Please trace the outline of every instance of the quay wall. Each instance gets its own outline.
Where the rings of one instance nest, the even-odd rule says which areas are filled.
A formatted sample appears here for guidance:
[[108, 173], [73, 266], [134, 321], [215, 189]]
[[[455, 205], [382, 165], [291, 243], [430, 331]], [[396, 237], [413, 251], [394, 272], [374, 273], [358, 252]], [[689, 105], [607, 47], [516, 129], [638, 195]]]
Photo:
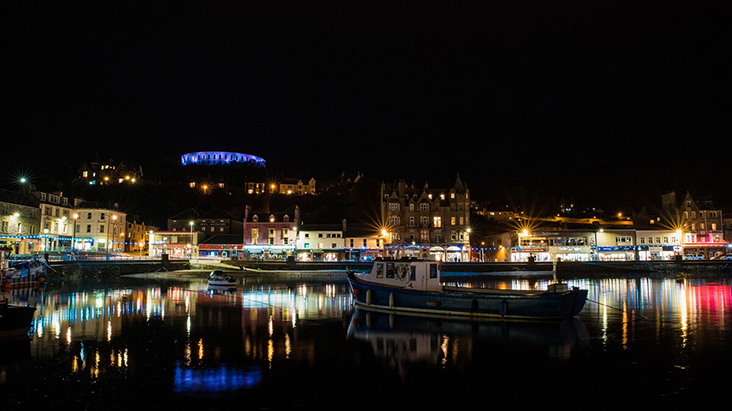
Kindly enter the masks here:
[[442, 270], [452, 276], [456, 277], [468, 275], [473, 276], [484, 276], [514, 274], [520, 276], [529, 274], [535, 276], [553, 276], [555, 271], [559, 279], [590, 277], [647, 276], [686, 276], [713, 277], [717, 276], [726, 277], [732, 275], [732, 261], [685, 261], [640, 261], [594, 262], [590, 261], [578, 262], [560, 262], [556, 264], [552, 263], [444, 263]]
[[[598, 262], [561, 262], [556, 265], [556, 274], [558, 278], [600, 277], [611, 276], [665, 276], [669, 275], [698, 276], [732, 276], [732, 261], [719, 261], [707, 260], [705, 261], [638, 261]], [[471, 262], [447, 262], [442, 265], [443, 275], [454, 277], [526, 276], [551, 278], [554, 274], [555, 264], [551, 262], [491, 262], [487, 263]], [[245, 270], [287, 271], [294, 270], [308, 271], [329, 270], [343, 270], [347, 267], [355, 271], [370, 269], [372, 263], [360, 262], [299, 262], [291, 263], [276, 261], [233, 261], [226, 264], [235, 265]]]
[[[443, 277], [533, 277], [550, 278], [554, 275], [561, 279], [594, 277], [643, 276], [673, 276], [726, 277], [732, 276], [732, 261], [708, 261], [704, 261], [582, 262], [561, 262], [556, 264], [549, 262], [491, 262], [487, 263], [471, 262], [447, 262], [442, 265]], [[237, 261], [226, 261], [222, 263], [191, 263], [187, 260], [122, 260], [120, 261], [73, 261], [51, 262], [48, 269], [49, 276], [70, 276], [99, 277], [191, 269], [209, 270], [219, 268], [229, 271], [240, 271], [244, 273], [282, 271], [312, 272], [335, 271], [345, 271], [347, 267], [354, 271], [367, 270], [371, 268], [372, 263], [348, 261], [334, 262]]]
[[104, 277], [117, 275], [147, 273], [166, 270], [168, 271], [188, 269], [188, 260], [165, 261], [161, 260], [121, 260], [119, 261], [62, 261], [49, 263], [48, 273], [50, 277], [57, 276]]

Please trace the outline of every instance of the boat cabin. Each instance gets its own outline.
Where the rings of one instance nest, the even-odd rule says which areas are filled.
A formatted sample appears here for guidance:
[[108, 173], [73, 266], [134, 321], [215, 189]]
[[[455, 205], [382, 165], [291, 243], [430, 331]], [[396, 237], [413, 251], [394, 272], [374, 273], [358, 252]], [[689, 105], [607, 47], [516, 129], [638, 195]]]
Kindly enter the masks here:
[[427, 291], [442, 291], [442, 286], [440, 278], [440, 263], [436, 261], [412, 259], [405, 259], [396, 260], [378, 260], [374, 262], [371, 271], [358, 275], [362, 280], [383, 285], [404, 288]]

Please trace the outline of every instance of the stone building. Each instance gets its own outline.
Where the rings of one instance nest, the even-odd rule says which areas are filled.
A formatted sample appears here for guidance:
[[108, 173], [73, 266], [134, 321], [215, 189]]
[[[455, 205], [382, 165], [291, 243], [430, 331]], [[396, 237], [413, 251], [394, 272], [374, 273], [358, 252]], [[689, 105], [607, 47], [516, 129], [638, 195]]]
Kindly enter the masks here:
[[420, 187], [402, 181], [392, 184], [382, 183], [380, 208], [382, 231], [385, 235], [387, 255], [397, 257], [405, 255], [444, 261], [467, 261], [469, 253], [470, 213], [470, 198], [469, 191], [458, 176], [452, 187], [444, 188], [430, 188], [427, 183]]
[[39, 235], [40, 219], [40, 211], [38, 199], [27, 194], [8, 190], [0, 189], [0, 247], [9, 248], [12, 254], [29, 254], [42, 251], [45, 239]]
[[716, 206], [711, 199], [695, 200], [688, 191], [682, 198], [678, 199], [675, 192], [671, 192], [662, 196], [661, 223], [671, 230], [677, 231], [681, 234], [684, 258], [699, 258], [708, 259], [726, 253], [727, 243], [724, 238], [724, 220], [722, 210]]

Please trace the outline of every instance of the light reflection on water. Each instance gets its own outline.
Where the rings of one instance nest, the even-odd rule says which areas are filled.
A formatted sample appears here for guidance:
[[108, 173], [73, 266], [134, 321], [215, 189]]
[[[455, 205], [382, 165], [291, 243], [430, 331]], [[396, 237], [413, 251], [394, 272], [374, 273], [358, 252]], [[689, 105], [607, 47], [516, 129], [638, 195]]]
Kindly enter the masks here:
[[[590, 352], [644, 352], [660, 345], [674, 351], [674, 367], [689, 368], [686, 350], [732, 343], [730, 339], [731, 294], [729, 282], [691, 279], [608, 278], [571, 280], [568, 285], [589, 290], [588, 302], [576, 321], [557, 324], [507, 323], [499, 321], [480, 325], [466, 323], [363, 314], [355, 309], [345, 281], [289, 283], [263, 282], [241, 285], [233, 290], [212, 290], [202, 281], [170, 283], [155, 281], [127, 286], [63, 292], [52, 289], [16, 291], [15, 297], [38, 307], [29, 342], [32, 362], [54, 362], [54, 373], [87, 380], [118, 384], [122, 381], [150, 378], [160, 392], [178, 395], [223, 395], [260, 389], [267, 379], [295, 366], [307, 370], [344, 362], [344, 368], [364, 367], [363, 352], [354, 352], [348, 341], [357, 341], [376, 362], [365, 361], [396, 371], [401, 381], [411, 381], [410, 364], [423, 364], [435, 370], [472, 370], [492, 355], [522, 361], [528, 357], [568, 361]], [[550, 282], [545, 280], [478, 281], [467, 285], [502, 288], [543, 289]]]

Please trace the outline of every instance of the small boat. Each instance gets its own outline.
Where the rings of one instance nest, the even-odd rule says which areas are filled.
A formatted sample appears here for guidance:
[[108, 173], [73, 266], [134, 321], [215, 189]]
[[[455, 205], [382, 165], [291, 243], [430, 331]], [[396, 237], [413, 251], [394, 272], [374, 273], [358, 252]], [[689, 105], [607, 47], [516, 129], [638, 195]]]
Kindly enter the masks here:
[[458, 317], [473, 319], [549, 319], [553, 320], [571, 318], [577, 315], [585, 305], [587, 297], [587, 290], [581, 290], [576, 287], [568, 288], [566, 284], [554, 282], [545, 290], [507, 290], [446, 286], [441, 282], [440, 271], [441, 264], [436, 261], [409, 259], [399, 260], [376, 260], [369, 272], [355, 273], [347, 268], [347, 277], [356, 305], [368, 310], [392, 312], [415, 315]]
[[11, 249], [3, 247], [0, 251], [0, 285], [5, 289], [12, 288], [31, 287], [45, 284], [46, 278], [46, 265], [44, 261], [41, 261], [36, 254], [33, 258], [16, 261], [11, 261], [6, 258], [6, 254]]
[[209, 274], [208, 281], [209, 286], [234, 287], [236, 284], [236, 280], [230, 276], [226, 275], [222, 270], [214, 270]]
[[5, 338], [20, 337], [27, 334], [31, 326], [36, 308], [33, 307], [11, 304], [4, 293], [0, 293], [0, 338], [5, 339]]

